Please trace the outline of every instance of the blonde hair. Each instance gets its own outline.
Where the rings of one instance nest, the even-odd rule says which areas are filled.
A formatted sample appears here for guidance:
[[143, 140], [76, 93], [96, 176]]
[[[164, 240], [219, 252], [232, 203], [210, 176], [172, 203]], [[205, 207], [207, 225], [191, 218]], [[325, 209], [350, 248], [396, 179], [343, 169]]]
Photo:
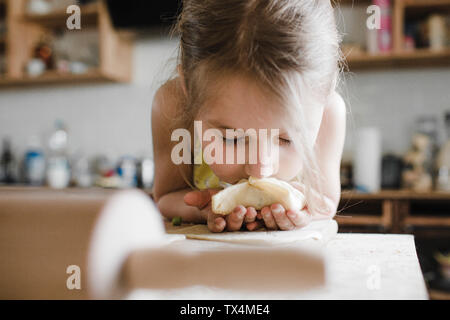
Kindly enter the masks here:
[[[313, 138], [309, 136], [308, 125], [305, 116], [305, 106], [314, 107], [324, 106], [330, 94], [335, 90], [339, 74], [339, 63], [341, 55], [339, 48], [340, 39], [336, 27], [332, 4], [327, 0], [183, 0], [183, 9], [174, 30], [180, 35], [180, 41], [178, 61], [186, 92], [181, 105], [181, 113], [186, 124], [190, 126], [204, 103], [206, 98], [208, 85], [225, 74], [237, 74], [249, 77], [278, 97], [286, 110], [286, 116], [291, 125], [290, 135], [302, 159], [302, 171], [297, 179], [305, 185], [305, 194], [309, 209], [319, 213], [326, 208], [322, 192], [324, 182], [315, 155]], [[321, 194], [320, 201], [314, 194]]]

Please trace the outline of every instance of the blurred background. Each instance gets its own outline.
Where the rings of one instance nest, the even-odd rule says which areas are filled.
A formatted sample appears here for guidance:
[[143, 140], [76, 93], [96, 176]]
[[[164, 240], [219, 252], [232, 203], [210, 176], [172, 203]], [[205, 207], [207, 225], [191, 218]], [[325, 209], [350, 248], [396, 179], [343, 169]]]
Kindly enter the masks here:
[[[150, 124], [151, 104], [155, 91], [174, 73], [178, 38], [168, 34], [181, 5], [178, 0], [150, 1], [0, 0], [0, 188], [52, 188], [56, 190], [71, 188], [122, 188], [137, 187], [150, 190], [153, 180], [152, 141]], [[347, 103], [347, 134], [341, 170], [342, 199], [337, 218], [342, 232], [410, 233], [415, 235], [421, 266], [433, 297], [450, 297], [450, 263], [448, 254], [450, 245], [450, 1], [445, 0], [334, 1], [337, 21], [343, 37], [342, 51], [347, 60], [339, 90]], [[371, 10], [371, 5], [376, 5], [380, 12], [379, 29], [370, 30], [366, 25], [376, 11]], [[76, 9], [67, 10], [73, 3], [81, 8], [80, 21]]]

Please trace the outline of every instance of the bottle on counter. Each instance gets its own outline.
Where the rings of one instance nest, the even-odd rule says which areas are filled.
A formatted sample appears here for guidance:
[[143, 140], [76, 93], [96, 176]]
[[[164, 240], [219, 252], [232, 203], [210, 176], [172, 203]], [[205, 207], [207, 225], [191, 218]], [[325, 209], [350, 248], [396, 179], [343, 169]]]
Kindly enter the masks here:
[[92, 167], [88, 157], [81, 155], [72, 163], [74, 163], [72, 172], [73, 180], [76, 186], [83, 188], [87, 188], [93, 186], [93, 180]]
[[145, 157], [141, 157], [137, 164], [137, 186], [140, 188], [146, 189], [150, 189], [153, 185], [154, 175], [154, 162], [152, 158]]
[[137, 162], [135, 158], [131, 156], [124, 156], [120, 158], [119, 163], [117, 169], [117, 173], [119, 176], [121, 181], [120, 186], [122, 188], [133, 188], [137, 187], [137, 167], [136, 162]]
[[62, 121], [58, 120], [55, 123], [55, 130], [51, 135], [48, 143], [49, 151], [49, 155], [47, 167], [47, 182], [50, 187], [59, 189], [68, 187], [70, 180], [70, 166], [67, 154], [68, 134]]
[[38, 136], [32, 136], [29, 141], [27, 149], [25, 153], [24, 166], [25, 182], [31, 185], [39, 186], [44, 184], [45, 178], [45, 158]]
[[16, 162], [13, 154], [11, 148], [11, 142], [9, 138], [4, 138], [3, 142], [2, 153], [0, 159], [0, 183], [11, 184], [16, 182]]

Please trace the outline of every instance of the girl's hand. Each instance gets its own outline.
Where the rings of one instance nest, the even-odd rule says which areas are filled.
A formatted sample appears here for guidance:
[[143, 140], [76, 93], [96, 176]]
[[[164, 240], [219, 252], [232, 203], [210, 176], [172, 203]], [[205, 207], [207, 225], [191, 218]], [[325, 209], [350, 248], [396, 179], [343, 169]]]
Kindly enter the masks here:
[[237, 206], [233, 211], [233, 212], [226, 216], [216, 214], [212, 212], [211, 205], [211, 197], [221, 190], [215, 189], [207, 189], [209, 190], [197, 191], [193, 191], [188, 193], [184, 196], [184, 200], [187, 205], [196, 207], [200, 210], [201, 214], [207, 222], [209, 230], [213, 232], [221, 232], [225, 230], [230, 231], [236, 231], [240, 230], [244, 222], [253, 226], [248, 230], [255, 230], [257, 226], [250, 223], [256, 223], [256, 219], [257, 213], [255, 209], [251, 207], [247, 208], [243, 206]]
[[[265, 225], [267, 229], [272, 230], [280, 229], [283, 230], [290, 230], [303, 227], [309, 224], [312, 220], [312, 216], [308, 211], [306, 206], [301, 210], [297, 211], [289, 210], [286, 211], [284, 207], [280, 204], [273, 204], [269, 207], [264, 207], [261, 211], [261, 215]], [[304, 191], [304, 187], [301, 183], [292, 182], [292, 187], [293, 186], [303, 193]]]
[[311, 222], [312, 218], [308, 211], [304, 209], [299, 211], [287, 210], [280, 204], [273, 204], [269, 207], [264, 207], [261, 211], [262, 218], [264, 221], [266, 228], [270, 230], [275, 230], [279, 229], [284, 230], [291, 230], [303, 227], [307, 225]]

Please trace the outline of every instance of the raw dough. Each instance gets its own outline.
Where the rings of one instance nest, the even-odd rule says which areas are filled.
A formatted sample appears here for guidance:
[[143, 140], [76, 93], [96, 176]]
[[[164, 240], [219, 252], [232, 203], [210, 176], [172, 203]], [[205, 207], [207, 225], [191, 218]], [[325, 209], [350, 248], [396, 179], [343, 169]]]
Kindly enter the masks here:
[[275, 203], [280, 203], [287, 210], [300, 210], [304, 208], [305, 204], [305, 198], [302, 193], [287, 182], [273, 178], [265, 178], [259, 179], [251, 177], [247, 180], [243, 180], [237, 184], [226, 188], [212, 197], [212, 211], [217, 214], [228, 215], [237, 205], [242, 205], [246, 207], [253, 207], [257, 210]]
[[305, 227], [300, 229], [289, 231], [268, 231], [264, 229], [256, 231], [245, 231], [233, 232], [211, 233], [206, 225], [198, 225], [170, 230], [169, 233], [174, 234], [185, 234], [186, 238], [191, 239], [215, 241], [241, 244], [266, 246], [287, 244], [296, 242], [300, 243], [308, 242], [312, 242], [320, 244], [324, 244], [336, 236], [338, 228], [336, 220], [322, 220], [314, 221]]

